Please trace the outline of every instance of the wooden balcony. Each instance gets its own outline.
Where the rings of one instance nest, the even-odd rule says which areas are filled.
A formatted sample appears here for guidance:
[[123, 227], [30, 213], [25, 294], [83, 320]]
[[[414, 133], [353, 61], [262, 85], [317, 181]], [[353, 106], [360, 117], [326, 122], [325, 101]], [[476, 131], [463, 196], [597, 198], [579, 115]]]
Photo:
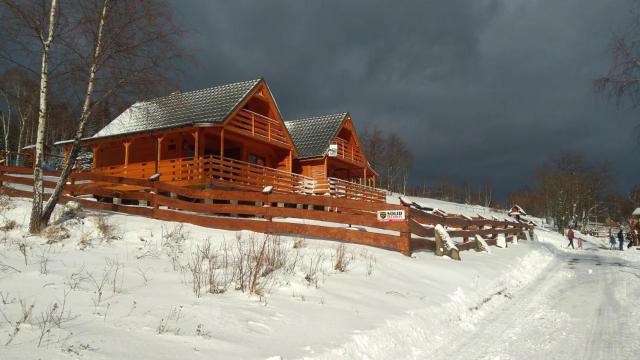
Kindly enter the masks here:
[[276, 120], [260, 114], [245, 109], [241, 109], [234, 119], [229, 122], [227, 128], [240, 133], [254, 137], [267, 142], [285, 145], [288, 145], [284, 128], [280, 122]]
[[337, 137], [330, 143], [338, 146], [337, 158], [359, 165], [363, 166], [365, 163], [365, 159], [363, 153], [356, 147], [350, 144], [345, 140]]

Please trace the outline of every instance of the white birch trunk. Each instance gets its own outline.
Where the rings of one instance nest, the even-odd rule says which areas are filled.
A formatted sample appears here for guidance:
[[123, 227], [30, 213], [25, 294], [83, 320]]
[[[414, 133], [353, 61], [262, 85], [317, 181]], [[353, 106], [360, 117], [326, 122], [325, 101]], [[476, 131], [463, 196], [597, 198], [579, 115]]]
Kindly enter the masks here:
[[12, 115], [11, 106], [7, 98], [7, 114], [2, 116], [2, 121], [4, 140], [4, 153], [5, 165], [10, 166], [10, 150], [9, 146], [10, 126], [10, 122]]
[[36, 153], [34, 173], [34, 183], [33, 190], [34, 194], [29, 229], [31, 233], [38, 232], [42, 229], [41, 214], [42, 216], [43, 186], [43, 175], [42, 166], [44, 158], [44, 143], [46, 126], [47, 106], [48, 74], [49, 50], [53, 41], [57, 16], [57, 0], [51, 0], [51, 5], [49, 17], [48, 33], [46, 40], [42, 38], [43, 49], [40, 82], [40, 88], [39, 111], [37, 136], [35, 149]]
[[72, 171], [80, 149], [80, 141], [83, 136], [85, 127], [91, 112], [91, 101], [95, 86], [97, 72], [102, 50], [104, 27], [106, 19], [109, 0], [103, 0], [103, 3], [91, 67], [81, 115], [75, 135], [73, 144], [68, 157], [64, 164], [60, 177], [50, 198], [47, 202], [41, 217], [43, 224], [47, 224], [63, 190], [69, 176]]

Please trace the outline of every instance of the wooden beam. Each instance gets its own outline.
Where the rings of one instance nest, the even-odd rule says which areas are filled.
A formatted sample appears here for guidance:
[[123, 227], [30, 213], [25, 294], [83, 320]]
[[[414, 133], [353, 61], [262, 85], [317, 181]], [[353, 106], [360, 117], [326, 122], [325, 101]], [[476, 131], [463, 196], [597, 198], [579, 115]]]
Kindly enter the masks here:
[[291, 150], [289, 150], [288, 165], [288, 170], [291, 174], [292, 172], [292, 167], [293, 155], [293, 151]]

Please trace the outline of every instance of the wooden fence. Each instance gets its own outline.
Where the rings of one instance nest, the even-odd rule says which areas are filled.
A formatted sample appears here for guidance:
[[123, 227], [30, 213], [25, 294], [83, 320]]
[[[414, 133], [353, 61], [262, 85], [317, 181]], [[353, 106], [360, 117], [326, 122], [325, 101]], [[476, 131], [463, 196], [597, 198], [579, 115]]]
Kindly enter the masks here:
[[[264, 193], [255, 191], [200, 189], [161, 182], [84, 172], [77, 172], [72, 174], [60, 203], [75, 201], [87, 208], [113, 211], [170, 221], [184, 222], [206, 227], [230, 230], [240, 230], [338, 240], [399, 251], [406, 255], [420, 249], [435, 250], [433, 225], [439, 224], [448, 227], [451, 237], [464, 239], [459, 245], [459, 250], [470, 250], [474, 243], [465, 241], [477, 234], [487, 237], [494, 237], [499, 234], [518, 235], [529, 229], [529, 225], [512, 221], [502, 221], [479, 218], [468, 218], [454, 215], [440, 216], [414, 209], [408, 206], [330, 197], [287, 193]], [[32, 197], [32, 191], [28, 187], [33, 185], [33, 180], [26, 174], [31, 174], [32, 169], [0, 166], [0, 191], [9, 196]], [[379, 221], [377, 211], [399, 210], [404, 212], [404, 220], [392, 222]], [[44, 186], [49, 189], [55, 187], [55, 181], [44, 181]], [[56, 172], [46, 172], [47, 176], [58, 176]]]

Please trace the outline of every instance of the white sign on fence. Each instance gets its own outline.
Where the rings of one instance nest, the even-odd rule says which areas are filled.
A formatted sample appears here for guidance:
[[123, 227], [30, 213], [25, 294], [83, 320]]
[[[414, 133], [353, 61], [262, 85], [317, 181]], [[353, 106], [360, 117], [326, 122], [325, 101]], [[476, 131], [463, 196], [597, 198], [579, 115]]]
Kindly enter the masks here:
[[383, 210], [381, 211], [377, 211], [377, 220], [382, 222], [397, 221], [404, 221], [405, 219], [405, 211], [403, 210]]
[[336, 144], [330, 144], [328, 149], [327, 154], [329, 157], [337, 157], [338, 153], [338, 145]]

